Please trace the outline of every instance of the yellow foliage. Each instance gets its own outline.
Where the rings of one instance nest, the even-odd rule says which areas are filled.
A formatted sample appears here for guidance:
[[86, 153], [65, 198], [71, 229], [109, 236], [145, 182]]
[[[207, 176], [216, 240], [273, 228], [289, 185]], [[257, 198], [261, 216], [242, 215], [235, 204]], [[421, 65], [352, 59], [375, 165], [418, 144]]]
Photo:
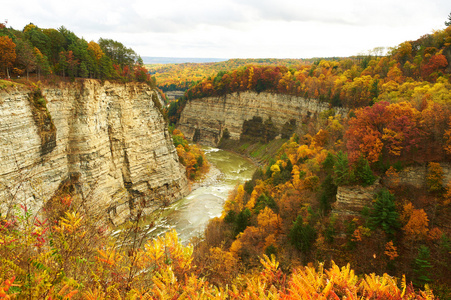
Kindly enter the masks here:
[[240, 256], [238, 255], [241, 250], [242, 246], [242, 244], [239, 238], [237, 238], [232, 244], [230, 248], [230, 252], [236, 256], [236, 257]]
[[443, 205], [446, 206], [450, 204], [451, 202], [451, 186], [449, 182], [446, 188], [446, 192], [444, 193], [443, 200]]
[[264, 247], [266, 248], [272, 245], [275, 246], [276, 244], [276, 238], [275, 234], [269, 234], [265, 239], [265, 245]]
[[258, 197], [260, 196], [265, 189], [266, 187], [264, 182], [260, 180], [257, 180], [257, 183], [253, 190], [251, 194], [251, 196], [247, 204], [246, 203], [246, 208], [252, 210], [254, 207]]
[[279, 165], [275, 164], [271, 166], [270, 169], [272, 173], [272, 177], [273, 176], [278, 173], [280, 172], [280, 168]]
[[313, 152], [309, 147], [308, 145], [301, 145], [297, 150], [297, 160], [302, 159], [310, 158], [310, 157], [313, 153]]
[[431, 192], [441, 191], [443, 188], [443, 170], [440, 164], [438, 163], [430, 162], [428, 165], [428, 169], [427, 180], [429, 188]]
[[264, 231], [267, 232], [273, 232], [277, 230], [280, 226], [280, 220], [279, 216], [272, 211], [269, 207], [265, 207], [263, 211], [260, 212], [257, 218], [258, 226], [260, 228]]

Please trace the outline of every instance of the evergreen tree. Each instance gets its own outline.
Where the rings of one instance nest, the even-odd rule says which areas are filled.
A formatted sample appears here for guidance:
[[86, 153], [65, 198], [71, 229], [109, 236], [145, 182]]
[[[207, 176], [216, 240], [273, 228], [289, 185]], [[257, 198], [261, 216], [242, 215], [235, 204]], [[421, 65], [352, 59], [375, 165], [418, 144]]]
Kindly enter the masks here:
[[370, 225], [373, 230], [380, 227], [381, 229], [389, 235], [393, 235], [400, 226], [398, 213], [397, 213], [393, 195], [385, 188], [378, 193], [376, 197], [376, 201], [373, 205], [373, 208], [370, 217]]
[[353, 175], [350, 170], [349, 165], [348, 157], [347, 154], [341, 151], [336, 155], [335, 159], [334, 170], [334, 181], [337, 186], [341, 186], [351, 184], [353, 180]]
[[250, 224], [251, 212], [248, 208], [245, 209], [236, 215], [235, 224], [236, 225], [235, 230], [235, 235], [237, 235], [245, 230], [248, 225]]
[[88, 74], [88, 70], [84, 62], [83, 63], [82, 61], [80, 65], [79, 76], [83, 78], [87, 78], [89, 73]]
[[448, 20], [446, 22], [445, 20], [445, 25], [448, 26], [450, 26], [451, 24], [451, 12], [448, 16]]
[[335, 163], [335, 159], [334, 155], [329, 152], [328, 153], [323, 163], [322, 162], [322, 166], [326, 172], [330, 173], [334, 170], [333, 169]]
[[430, 252], [428, 247], [427, 246], [421, 245], [418, 249], [418, 254], [414, 262], [414, 267], [415, 277], [414, 284], [419, 287], [423, 287], [426, 284], [431, 282], [429, 270], [432, 266], [429, 262]]
[[330, 174], [328, 174], [323, 182], [322, 182], [320, 190], [322, 191], [322, 193], [320, 197], [320, 207], [321, 211], [325, 214], [331, 210], [331, 204], [335, 199], [335, 195], [336, 197], [338, 187], [334, 184], [334, 180]]
[[114, 69], [111, 61], [108, 57], [104, 55], [100, 60], [100, 78], [103, 79], [108, 79], [112, 77], [113, 77], [113, 75]]
[[314, 227], [308, 222], [304, 222], [303, 218], [299, 215], [293, 225], [290, 231], [289, 236], [290, 242], [299, 250], [304, 253], [309, 252], [316, 238], [317, 233]]
[[354, 172], [356, 180], [357, 180], [364, 186], [368, 186], [373, 184], [376, 179], [369, 165], [368, 160], [361, 156], [357, 162], [355, 166], [355, 168]]

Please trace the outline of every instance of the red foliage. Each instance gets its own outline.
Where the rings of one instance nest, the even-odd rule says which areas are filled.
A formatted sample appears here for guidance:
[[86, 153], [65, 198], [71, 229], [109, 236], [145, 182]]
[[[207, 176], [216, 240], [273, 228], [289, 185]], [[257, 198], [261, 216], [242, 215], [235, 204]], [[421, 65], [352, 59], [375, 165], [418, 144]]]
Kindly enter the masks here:
[[444, 69], [448, 66], [448, 62], [446, 58], [443, 54], [434, 54], [430, 59], [427, 64], [426, 64], [421, 68], [422, 74], [423, 79], [428, 80], [435, 80], [437, 76], [437, 74], [435, 77], [433, 73], [439, 71], [443, 71], [444, 73]]
[[399, 159], [404, 159], [411, 158], [408, 154], [419, 145], [422, 139], [423, 135], [420, 125], [420, 114], [411, 104], [406, 102], [391, 104], [387, 102], [380, 102], [370, 107], [366, 107], [356, 111], [356, 118], [352, 118], [349, 122], [349, 128], [346, 135], [350, 161], [356, 161], [361, 154], [372, 163], [376, 162], [381, 158], [386, 159], [392, 157]]

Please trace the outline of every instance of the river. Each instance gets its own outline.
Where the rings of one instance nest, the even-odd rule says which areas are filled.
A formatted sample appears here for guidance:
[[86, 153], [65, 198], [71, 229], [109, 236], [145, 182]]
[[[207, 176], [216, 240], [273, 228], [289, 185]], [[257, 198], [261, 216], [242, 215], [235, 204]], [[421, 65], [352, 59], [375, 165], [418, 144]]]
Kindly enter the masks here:
[[215, 148], [209, 148], [205, 147], [203, 149], [209, 162], [213, 165], [212, 178], [206, 178], [204, 182], [193, 186], [199, 186], [192, 191], [189, 195], [175, 203], [166, 209], [165, 217], [159, 220], [153, 227], [148, 230], [148, 236], [153, 237], [157, 236], [173, 228], [176, 230], [182, 243], [187, 243], [193, 236], [201, 236], [210, 218], [221, 216], [223, 206], [229, 193], [237, 184], [241, 184], [250, 179], [256, 168], [254, 164], [248, 160], [240, 156], [233, 153]]

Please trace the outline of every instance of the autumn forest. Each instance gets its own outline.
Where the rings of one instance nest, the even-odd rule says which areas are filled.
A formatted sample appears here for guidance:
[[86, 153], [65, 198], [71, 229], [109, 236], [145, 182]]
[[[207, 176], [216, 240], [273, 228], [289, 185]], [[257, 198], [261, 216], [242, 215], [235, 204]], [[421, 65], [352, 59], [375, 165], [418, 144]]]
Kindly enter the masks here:
[[[26, 79], [46, 84], [89, 78], [122, 82], [139, 81], [158, 89], [164, 100], [166, 91], [183, 90], [186, 95], [162, 108], [180, 161], [185, 167], [188, 180], [196, 181], [209, 171], [209, 164], [200, 146], [189, 142], [177, 127], [182, 112], [188, 102], [207, 97], [222, 97], [229, 94], [247, 92], [281, 94], [317, 100], [328, 105], [330, 110], [318, 116], [314, 123], [302, 122], [302, 135], [288, 122], [278, 133], [231, 140], [224, 132], [218, 147], [250, 156], [245, 150], [255, 144], [264, 147], [277, 139], [281, 146], [264, 159], [253, 159], [259, 166], [252, 179], [239, 185], [229, 194], [220, 217], [211, 219], [202, 237], [193, 239], [188, 245], [181, 244], [174, 230], [147, 242], [136, 237], [141, 225], [139, 220], [125, 225], [119, 236], [111, 236], [111, 228], [91, 217], [90, 212], [74, 201], [69, 189], [49, 200], [44, 215], [38, 218], [24, 206], [17, 205], [14, 216], [0, 216], [0, 298], [13, 299], [451, 299], [451, 183], [446, 181], [451, 161], [451, 25], [391, 48], [385, 55], [379, 48], [357, 56], [290, 60], [264, 59], [235, 59], [218, 63], [160, 65], [146, 66], [133, 50], [116, 41], [105, 39], [87, 42], [65, 28], [43, 29], [31, 23], [19, 31], [0, 24], [0, 78], [0, 90], [16, 83], [32, 85]], [[363, 208], [349, 214], [337, 213], [337, 195], [339, 191], [374, 191], [374, 199]], [[425, 189], [402, 183], [409, 170], [425, 170]], [[335, 113], [336, 108], [344, 108], [348, 113], [342, 116]], [[268, 132], [266, 123], [260, 123], [261, 132]]]

